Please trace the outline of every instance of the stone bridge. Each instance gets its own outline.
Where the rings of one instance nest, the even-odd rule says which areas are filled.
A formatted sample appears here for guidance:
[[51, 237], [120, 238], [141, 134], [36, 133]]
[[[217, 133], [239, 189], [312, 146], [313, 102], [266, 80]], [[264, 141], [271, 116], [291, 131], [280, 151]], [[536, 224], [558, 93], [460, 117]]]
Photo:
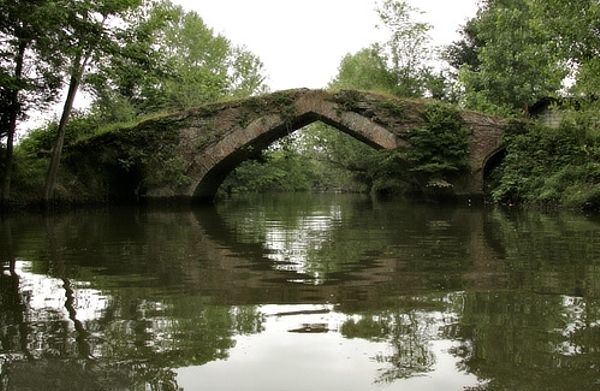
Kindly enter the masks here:
[[[425, 124], [424, 112], [431, 101], [400, 99], [371, 93], [348, 90], [333, 92], [318, 90], [300, 89], [276, 92], [262, 96], [215, 104], [143, 122], [135, 127], [116, 130], [84, 142], [78, 146], [79, 152], [97, 153], [103, 146], [113, 151], [104, 154], [103, 164], [116, 161], [127, 162], [126, 167], [137, 166], [137, 178], [126, 179], [132, 183], [138, 181], [137, 190], [141, 196], [149, 198], [187, 198], [211, 200], [227, 175], [243, 161], [254, 156], [275, 141], [315, 121], [321, 121], [377, 149], [390, 149], [408, 145], [407, 136], [409, 131]], [[502, 137], [507, 120], [472, 111], [462, 111], [461, 115], [469, 131], [469, 171], [452, 183], [456, 195], [483, 195], [483, 184], [486, 165], [502, 148]]]

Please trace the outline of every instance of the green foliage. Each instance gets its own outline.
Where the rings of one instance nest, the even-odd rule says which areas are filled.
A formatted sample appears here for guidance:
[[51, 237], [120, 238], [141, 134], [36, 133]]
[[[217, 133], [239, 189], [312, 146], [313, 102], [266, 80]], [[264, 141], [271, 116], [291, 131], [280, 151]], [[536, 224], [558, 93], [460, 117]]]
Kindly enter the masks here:
[[19, 203], [26, 203], [39, 201], [43, 195], [43, 188], [45, 180], [45, 176], [47, 171], [47, 159], [35, 155], [29, 154], [25, 148], [20, 148], [15, 151], [15, 166], [12, 179], [12, 185], [14, 189], [13, 201]]
[[544, 20], [537, 17], [533, 0], [484, 1], [476, 17], [469, 22], [463, 32], [464, 40], [451, 46], [446, 53], [454, 67], [460, 66], [459, 78], [465, 89], [464, 102], [468, 107], [501, 114], [520, 113], [527, 106], [546, 96], [553, 95], [560, 89], [562, 81], [567, 73], [564, 60]]
[[258, 158], [244, 162], [227, 178], [221, 187], [221, 191], [232, 193], [265, 192], [273, 191], [282, 192], [317, 191], [355, 191], [360, 188], [344, 165], [345, 162], [336, 160], [338, 156], [329, 155], [328, 150], [333, 140], [338, 140], [343, 143], [360, 143], [367, 149], [373, 149], [322, 123], [314, 123], [278, 141], [268, 149], [262, 152]]
[[274, 191], [287, 192], [306, 191], [311, 190], [312, 186], [311, 180], [312, 176], [310, 164], [298, 154], [290, 151], [275, 150], [265, 152], [261, 155], [260, 160], [251, 160], [241, 165], [230, 175], [222, 186], [225, 191], [236, 193], [261, 192], [267, 192]]
[[398, 101], [389, 100], [385, 100], [378, 104], [378, 108], [383, 110], [388, 115], [395, 118], [400, 119], [406, 116], [406, 110], [407, 110], [404, 106], [402, 102]]
[[493, 201], [505, 203], [517, 203], [521, 202], [546, 205], [564, 205], [572, 207], [600, 207], [600, 135], [597, 130], [577, 122], [564, 121], [558, 129], [549, 129], [536, 124], [515, 122], [507, 130], [505, 140], [507, 153], [503, 163], [495, 174], [498, 181], [491, 193]]
[[138, 17], [124, 33], [128, 38], [121, 50], [125, 54], [115, 61], [104, 64], [93, 77], [93, 90], [97, 97], [95, 104], [96, 109], [112, 116], [112, 112], [124, 112], [125, 118], [113, 118], [118, 121], [128, 120], [127, 116], [158, 111], [186, 109], [229, 97], [244, 97], [265, 91], [263, 67], [259, 59], [245, 48], [233, 46], [226, 37], [213, 31], [196, 12], [186, 10], [167, 1], [162, 1], [139, 12]]
[[416, 16], [423, 12], [410, 6], [406, 0], [384, 0], [378, 5], [377, 10], [383, 29], [389, 33], [389, 39], [382, 45], [384, 54], [390, 71], [396, 79], [396, 94], [403, 96], [424, 96], [424, 77], [431, 72], [428, 63], [431, 58], [431, 51], [429, 47], [430, 38], [429, 33], [431, 25], [416, 20]]
[[596, 0], [574, 0], [567, 2], [555, 0], [533, 0], [533, 8], [538, 18], [550, 32], [557, 49], [566, 62], [572, 65], [571, 70], [571, 77], [575, 82], [572, 86], [572, 90], [576, 95], [591, 96], [597, 96], [600, 89], [600, 61], [599, 57], [600, 37], [598, 30], [598, 21], [600, 17], [600, 7]]
[[107, 167], [107, 171], [116, 170], [126, 175], [140, 173], [139, 177], [144, 179], [142, 183], [130, 184], [130, 188], [137, 187], [136, 192], [141, 192], [143, 187], [155, 187], [170, 186], [175, 188], [189, 185], [191, 180], [184, 173], [185, 164], [182, 158], [175, 152], [179, 139], [178, 131], [183, 124], [179, 121], [168, 117], [156, 119], [150, 123], [142, 123], [137, 126], [124, 128], [117, 132], [106, 133], [102, 136], [81, 141], [74, 147], [70, 153], [71, 166], [76, 169], [77, 162], [91, 149], [95, 148], [94, 143], [104, 143], [103, 148], [95, 152], [102, 155], [100, 159]]
[[341, 89], [353, 89], [377, 91], [381, 91], [394, 94], [398, 83], [397, 77], [388, 69], [386, 61], [381, 52], [381, 48], [374, 44], [372, 47], [363, 49], [354, 54], [348, 54], [342, 59], [339, 67], [338, 74], [330, 83], [330, 88]]
[[[45, 154], [50, 152], [57, 136], [58, 122], [55, 120], [42, 127], [31, 130], [25, 138], [19, 144], [18, 148], [28, 154]], [[75, 112], [66, 127], [65, 136], [65, 146], [71, 145], [79, 139], [95, 134], [103, 122], [102, 118], [82, 112]]]
[[[59, 7], [55, 2], [47, 0], [30, 1], [20, 0], [0, 1], [0, 35], [2, 39], [0, 45], [0, 138], [5, 137], [8, 123], [8, 116], [11, 109], [16, 109], [21, 119], [31, 108], [45, 108], [57, 98], [61, 83], [60, 67], [65, 60], [50, 48], [51, 32], [56, 31], [56, 24], [62, 14]], [[18, 52], [20, 47], [24, 48], [24, 53], [21, 74], [17, 75]], [[12, 107], [11, 96], [15, 91], [19, 92], [17, 107]]]
[[400, 149], [388, 150], [377, 151], [371, 154], [367, 155], [357, 162], [361, 169], [355, 172], [355, 176], [358, 180], [366, 184], [371, 193], [382, 195], [402, 195], [414, 192], [415, 188], [411, 182], [411, 178], [409, 174], [409, 168], [405, 159], [404, 150]]
[[422, 128], [415, 129], [409, 133], [408, 138], [412, 148], [407, 150], [406, 157], [411, 164], [411, 171], [424, 175], [429, 179], [440, 179], [464, 170], [468, 167], [468, 131], [459, 112], [450, 106], [439, 103], [435, 103], [428, 106], [423, 116], [427, 124]]
[[446, 71], [434, 72], [431, 67], [432, 51], [429, 45], [430, 39], [429, 35], [430, 25], [416, 20], [421, 11], [412, 7], [404, 0], [384, 0], [379, 3], [377, 10], [381, 23], [380, 27], [388, 33], [388, 37], [384, 42], [376, 43], [353, 54], [348, 54], [342, 59], [336, 76], [331, 82], [329, 87], [335, 89], [355, 89], [381, 92], [402, 97], [418, 97], [429, 96], [436, 99], [449, 100], [456, 100], [456, 91], [451, 79]]
[[441, 57], [446, 60], [457, 72], [464, 64], [474, 71], [479, 71], [481, 63], [479, 57], [479, 53], [481, 49], [485, 44], [482, 37], [478, 34], [477, 27], [477, 18], [472, 18], [466, 22], [464, 26], [459, 29], [462, 39], [453, 43], [442, 49]]
[[[270, 150], [262, 154], [261, 159], [241, 165], [222, 187], [233, 192], [264, 191], [335, 190], [372, 192], [378, 194], [436, 194], [451, 187], [449, 182], [468, 168], [468, 133], [459, 112], [451, 107], [443, 104], [432, 104], [423, 113], [424, 125], [410, 132], [408, 136], [410, 147], [378, 151], [332, 127], [319, 123], [310, 126], [280, 141]], [[385, 109], [396, 114], [404, 114], [405, 107], [389, 102]]]
[[444, 49], [442, 56], [458, 71], [458, 77], [464, 89], [463, 101], [465, 105], [480, 110], [502, 114], [521, 114], [524, 109], [544, 97], [564, 95], [564, 84], [570, 85], [569, 92], [579, 96], [596, 96], [600, 87], [598, 49], [600, 42], [596, 26], [600, 13], [597, 1], [589, 0], [579, 0], [567, 2], [555, 0], [504, 0], [492, 1], [482, 1], [477, 15], [466, 23], [461, 32], [463, 38]]
[[[31, 130], [15, 149], [15, 169], [13, 175], [13, 193], [12, 200], [18, 203], [38, 202], [42, 199], [44, 183], [46, 179], [48, 160], [57, 136], [58, 124], [56, 120], [40, 128]], [[102, 122], [101, 118], [87, 113], [75, 113], [65, 129], [65, 145], [68, 150], [77, 140], [96, 134], [98, 128]], [[76, 198], [81, 195], [74, 188], [68, 189], [76, 194], [67, 195], [65, 183], [74, 179], [68, 172], [63, 172], [62, 183], [60, 187], [61, 197]]]
[[423, 114], [425, 125], [409, 132], [408, 139], [411, 147], [403, 147], [390, 151], [381, 151], [371, 158], [367, 165], [367, 175], [372, 185], [372, 189], [377, 193], [438, 193], [441, 187], [445, 189], [451, 187], [450, 181], [468, 168], [468, 132], [458, 111], [447, 105], [438, 103], [430, 105]]

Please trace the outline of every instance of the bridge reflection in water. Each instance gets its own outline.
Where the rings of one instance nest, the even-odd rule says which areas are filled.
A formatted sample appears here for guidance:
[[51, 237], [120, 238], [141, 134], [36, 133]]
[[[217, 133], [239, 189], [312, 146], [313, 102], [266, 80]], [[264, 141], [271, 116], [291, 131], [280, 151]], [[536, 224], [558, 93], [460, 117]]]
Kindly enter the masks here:
[[3, 220], [0, 247], [3, 269], [0, 282], [0, 385], [3, 390], [42, 389], [84, 390], [109, 389], [199, 389], [235, 389], [252, 383], [267, 389], [319, 387], [337, 389], [369, 389], [383, 386], [427, 389], [440, 382], [451, 388], [504, 389], [591, 390], [598, 386], [600, 354], [600, 268], [600, 225], [577, 215], [508, 214], [484, 209], [380, 203], [356, 196], [284, 196], [261, 198], [196, 209], [82, 211], [49, 217], [13, 216]]

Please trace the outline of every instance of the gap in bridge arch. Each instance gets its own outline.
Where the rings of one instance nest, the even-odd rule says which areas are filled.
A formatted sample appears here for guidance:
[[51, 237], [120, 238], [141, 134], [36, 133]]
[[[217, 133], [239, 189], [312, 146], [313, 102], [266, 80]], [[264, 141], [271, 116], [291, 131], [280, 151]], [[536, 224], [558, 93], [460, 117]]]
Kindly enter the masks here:
[[357, 162], [376, 152], [374, 148], [334, 127], [319, 121], [315, 121], [274, 142], [264, 150], [256, 152], [254, 156], [238, 165], [224, 180], [217, 194], [217, 199], [241, 193], [260, 192], [291, 192], [306, 191], [357, 192], [366, 190], [366, 186], [358, 179], [360, 172]]
[[492, 189], [497, 187], [501, 174], [500, 170], [501, 166], [505, 159], [506, 155], [506, 149], [502, 147], [492, 153], [484, 163], [483, 168], [483, 189], [485, 197], [489, 197]]

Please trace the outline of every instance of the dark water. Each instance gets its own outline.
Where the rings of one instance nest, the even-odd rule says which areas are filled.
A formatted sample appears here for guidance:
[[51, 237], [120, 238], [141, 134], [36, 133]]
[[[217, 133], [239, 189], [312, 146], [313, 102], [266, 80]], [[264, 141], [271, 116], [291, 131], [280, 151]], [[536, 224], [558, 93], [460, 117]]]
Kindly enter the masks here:
[[572, 213], [509, 212], [471, 207], [456, 207], [377, 202], [357, 196], [298, 195], [261, 197], [197, 209], [81, 211], [50, 216], [20, 215], [0, 220], [0, 390], [484, 390], [600, 390], [600, 221]]

